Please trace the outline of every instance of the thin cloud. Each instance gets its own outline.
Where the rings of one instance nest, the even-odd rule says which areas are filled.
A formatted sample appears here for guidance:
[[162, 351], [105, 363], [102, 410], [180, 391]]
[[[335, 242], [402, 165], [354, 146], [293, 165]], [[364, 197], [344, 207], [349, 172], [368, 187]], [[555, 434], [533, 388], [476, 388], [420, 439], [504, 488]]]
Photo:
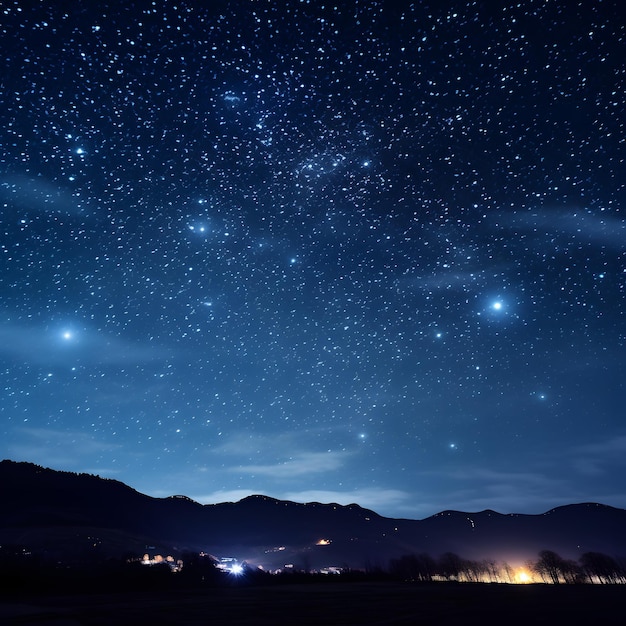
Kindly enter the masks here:
[[599, 455], [605, 457], [607, 454], [613, 458], [623, 459], [626, 463], [626, 436], [617, 436], [600, 442], [582, 445], [573, 448], [573, 452], [578, 454]]
[[568, 456], [573, 467], [581, 474], [591, 476], [597, 476], [618, 471], [622, 472], [626, 463], [626, 437], [621, 435], [603, 441], [577, 446], [568, 451]]
[[[374, 488], [364, 488], [366, 489], [342, 490], [331, 490], [273, 491], [263, 494], [277, 499], [302, 503], [318, 502], [325, 504], [332, 504], [347, 505], [356, 503], [360, 506], [373, 510], [401, 506], [412, 498], [408, 492], [396, 489]], [[259, 495], [259, 491], [248, 489], [235, 489], [233, 490], [218, 490], [210, 493], [191, 495], [192, 499], [203, 504], [215, 504], [227, 502], [236, 502], [251, 495]]]
[[[255, 455], [276, 456], [277, 451], [289, 451], [289, 457], [297, 456], [302, 453], [313, 452], [311, 442], [316, 441], [327, 449], [325, 436], [328, 435], [328, 429], [324, 428], [308, 429], [301, 431], [289, 431], [270, 435], [253, 432], [239, 432], [229, 436], [218, 446], [211, 449], [211, 457], [217, 454], [225, 456], [250, 458]], [[333, 431], [348, 431], [347, 427], [339, 425]]]
[[10, 174], [3, 177], [0, 181], [0, 200], [10, 208], [26, 212], [51, 213], [83, 218], [92, 213], [92, 209], [86, 209], [70, 189], [54, 183], [42, 177], [33, 178], [20, 174]]
[[[434, 514], [443, 510], [453, 510], [473, 512], [489, 509], [505, 513], [540, 514], [553, 508], [578, 502], [593, 501], [622, 508], [626, 503], [626, 494], [600, 491], [594, 493], [585, 482], [586, 478], [598, 471], [618, 471], [618, 463], [623, 470], [626, 448], [626, 437], [619, 437], [603, 442], [578, 447], [537, 457], [524, 471], [503, 470], [481, 467], [454, 468], [450, 470], [422, 472], [418, 478], [425, 483], [437, 483], [441, 497], [433, 497], [432, 491], [413, 493], [412, 501], [400, 511], [412, 517]], [[564, 472], [567, 467], [572, 468]]]
[[397, 489], [375, 488], [364, 488], [344, 491], [336, 490], [308, 490], [287, 492], [282, 495], [282, 499], [300, 502], [336, 503], [342, 505], [358, 503], [358, 505], [375, 511], [383, 509], [403, 506], [412, 499], [412, 495], [405, 491]]
[[[532, 212], [511, 212], [497, 215], [495, 226], [508, 230], [529, 232], [539, 235], [549, 235], [553, 237], [563, 237], [600, 245], [623, 251], [626, 247], [626, 223], [618, 218], [603, 214], [593, 214], [575, 210], [547, 209], [542, 211]], [[541, 249], [545, 252], [545, 247]]]
[[153, 361], [164, 357], [169, 354], [161, 348], [128, 342], [93, 331], [72, 332], [64, 336], [62, 329], [54, 330], [43, 327], [5, 323], [0, 328], [0, 355], [28, 363], [51, 366], [66, 363], [71, 360], [87, 363], [109, 365]]
[[120, 475], [123, 472], [119, 469], [109, 468], [106, 467], [102, 468], [91, 468], [87, 467], [80, 470], [83, 473], [94, 475], [101, 477], [111, 477]]
[[439, 485], [438, 496], [433, 497], [433, 490], [412, 492], [411, 499], [399, 505], [396, 510], [399, 515], [412, 518], [428, 517], [444, 510], [453, 510], [473, 512], [489, 509], [504, 513], [542, 513], [558, 505], [570, 503], [577, 499], [578, 494], [568, 489], [568, 485], [565, 481], [553, 478], [543, 471], [501, 471], [480, 467], [469, 467], [462, 469], [455, 468], [448, 470], [423, 472], [416, 478], [421, 483]]
[[334, 471], [342, 467], [346, 454], [345, 452], [301, 452], [285, 461], [272, 464], [254, 464], [230, 468], [232, 472], [241, 473], [278, 479], [287, 479], [304, 475]]
[[483, 272], [479, 271], [454, 272], [456, 271], [441, 271], [424, 276], [416, 275], [408, 275], [398, 279], [395, 282], [396, 287], [401, 290], [410, 289], [416, 289], [430, 291], [462, 290], [471, 287], [477, 287], [485, 282]]
[[[215, 504], [222, 503], [237, 502], [251, 495], [261, 495], [256, 492], [249, 489], [234, 489], [230, 490], [219, 490], [205, 494], [193, 494], [189, 496], [193, 500], [202, 504]], [[157, 492], [153, 492], [153, 496], [159, 494], [161, 498], [171, 494], [161, 491]]]
[[88, 460], [100, 454], [118, 451], [122, 446], [98, 439], [89, 434], [79, 431], [58, 431], [48, 428], [21, 427], [14, 430], [18, 438], [7, 446], [11, 457], [18, 461], [22, 460], [39, 464], [43, 466], [74, 471], [78, 467], [82, 468]]

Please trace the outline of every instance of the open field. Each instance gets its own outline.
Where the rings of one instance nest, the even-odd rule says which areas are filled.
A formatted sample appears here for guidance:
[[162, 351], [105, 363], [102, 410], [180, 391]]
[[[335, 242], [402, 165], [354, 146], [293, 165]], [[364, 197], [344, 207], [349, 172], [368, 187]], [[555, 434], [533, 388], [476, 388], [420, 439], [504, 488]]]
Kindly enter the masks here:
[[182, 591], [154, 593], [72, 595], [5, 599], [0, 603], [0, 623], [5, 625], [88, 626], [155, 624], [163, 625], [248, 624], [497, 624], [585, 624], [597, 622], [615, 623], [626, 614], [626, 586], [587, 585], [575, 586], [463, 584], [446, 583], [425, 585], [382, 583], [330, 583], [225, 588], [202, 591]]

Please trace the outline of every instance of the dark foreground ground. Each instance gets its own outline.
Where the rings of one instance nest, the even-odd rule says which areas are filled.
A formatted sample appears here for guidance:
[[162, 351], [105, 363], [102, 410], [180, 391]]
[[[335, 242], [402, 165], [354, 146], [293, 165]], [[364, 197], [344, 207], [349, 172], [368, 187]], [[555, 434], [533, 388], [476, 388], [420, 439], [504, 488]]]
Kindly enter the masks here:
[[157, 625], [260, 624], [440, 624], [524, 624], [528, 625], [626, 624], [626, 586], [590, 585], [570, 586], [459, 584], [336, 583], [326, 583], [211, 589], [204, 591], [187, 591], [41, 596], [34, 598], [3, 598], [0, 602], [0, 621], [2, 625], [54, 626]]

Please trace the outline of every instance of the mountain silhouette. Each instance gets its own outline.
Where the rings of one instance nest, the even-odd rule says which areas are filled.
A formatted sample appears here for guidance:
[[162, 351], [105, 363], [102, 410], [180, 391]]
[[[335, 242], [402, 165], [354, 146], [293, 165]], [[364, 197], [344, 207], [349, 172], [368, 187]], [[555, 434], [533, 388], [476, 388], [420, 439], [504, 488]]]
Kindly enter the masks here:
[[154, 498], [141, 493], [120, 482], [91, 475], [57, 471], [28, 463], [5, 460], [0, 463], [0, 543], [21, 545], [59, 559], [81, 559], [129, 554], [140, 555], [149, 550], [168, 552], [203, 551], [220, 556], [231, 556], [270, 568], [279, 568], [289, 563], [304, 568], [335, 565], [359, 569], [370, 566], [386, 567], [390, 559], [413, 553], [426, 553], [436, 556], [451, 551], [466, 558], [505, 560], [516, 564], [535, 558], [540, 549], [554, 550], [566, 558], [578, 558], [582, 553], [594, 551], [621, 557], [626, 555], [626, 510], [593, 503], [575, 504], [559, 507], [539, 515], [503, 514], [488, 510], [474, 513], [445, 511], [422, 520], [386, 518], [355, 504], [346, 505], [313, 503], [301, 504], [256, 494], [234, 503], [202, 505], [184, 496]]

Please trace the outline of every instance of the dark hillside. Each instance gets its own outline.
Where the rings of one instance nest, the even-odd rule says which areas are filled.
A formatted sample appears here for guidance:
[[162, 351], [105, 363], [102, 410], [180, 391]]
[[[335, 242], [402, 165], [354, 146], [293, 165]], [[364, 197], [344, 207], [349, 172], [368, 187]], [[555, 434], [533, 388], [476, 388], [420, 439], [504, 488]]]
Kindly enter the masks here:
[[332, 564], [361, 568], [365, 563], [385, 565], [392, 558], [411, 553], [428, 553], [436, 556], [445, 552], [454, 552], [468, 558], [522, 561], [534, 557], [542, 549], [554, 550], [566, 558], [577, 558], [584, 552], [595, 551], [617, 556], [626, 556], [626, 511], [592, 503], [560, 507], [539, 515], [500, 514], [489, 510], [476, 513], [446, 511], [422, 520], [389, 519], [354, 504], [346, 506], [315, 503], [302, 504], [260, 496], [251, 496], [235, 503], [202, 505], [182, 496], [159, 499], [142, 494], [120, 482], [89, 475], [55, 471], [31, 464], [2, 461], [0, 465], [0, 542], [69, 549], [73, 542], [81, 545], [77, 552], [91, 546], [103, 555], [119, 556], [120, 552], [143, 550], [146, 545], [182, 550], [202, 550], [217, 554], [236, 554], [269, 567], [280, 567], [290, 561], [313, 567]]

